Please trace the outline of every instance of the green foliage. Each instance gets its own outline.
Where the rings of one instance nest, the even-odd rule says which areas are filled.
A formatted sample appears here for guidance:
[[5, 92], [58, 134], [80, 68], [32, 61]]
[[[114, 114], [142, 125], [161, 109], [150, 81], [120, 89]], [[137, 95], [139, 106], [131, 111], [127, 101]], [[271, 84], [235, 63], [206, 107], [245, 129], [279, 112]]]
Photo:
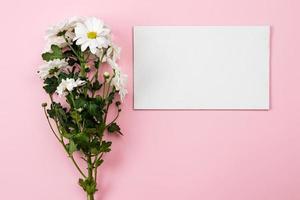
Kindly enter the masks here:
[[69, 144], [66, 145], [67, 149], [69, 153], [69, 154], [73, 154], [73, 151], [74, 153], [77, 149], [77, 146], [74, 142], [73, 140], [69, 140]]
[[112, 142], [108, 141], [109, 142], [105, 141], [102, 141], [100, 148], [100, 150], [98, 151], [103, 152], [110, 152], [111, 151], [110, 147], [111, 147]]
[[51, 45], [51, 51], [53, 52], [47, 52], [42, 54], [42, 56], [43, 60], [48, 61], [50, 61], [56, 59], [62, 59], [64, 57], [61, 48], [56, 45]]
[[79, 124], [81, 121], [82, 120], [80, 115], [77, 111], [73, 111], [70, 113], [72, 118], [76, 123], [77, 124]]
[[78, 133], [73, 136], [74, 143], [77, 145], [78, 149], [82, 150], [85, 154], [90, 154], [91, 152], [90, 138], [89, 137], [86, 133]]
[[44, 82], [44, 86], [43, 87], [48, 94], [52, 94], [56, 91], [58, 84], [59, 86], [58, 78], [56, 77], [52, 77], [50, 78], [46, 78]]
[[116, 124], [118, 123], [113, 122], [115, 123], [111, 123], [110, 126], [109, 124], [107, 128], [108, 132], [112, 133], [116, 132], [122, 135], [120, 127]]
[[102, 87], [102, 83], [101, 85], [100, 83], [97, 79], [92, 85], [92, 90], [96, 91], [98, 90]]
[[97, 159], [95, 163], [95, 167], [99, 167], [104, 161], [103, 159]]
[[96, 184], [94, 180], [90, 178], [88, 178], [84, 180], [83, 179], [79, 179], [79, 184], [83, 189], [83, 190], [87, 192], [88, 195], [93, 194], [97, 191], [96, 186]]

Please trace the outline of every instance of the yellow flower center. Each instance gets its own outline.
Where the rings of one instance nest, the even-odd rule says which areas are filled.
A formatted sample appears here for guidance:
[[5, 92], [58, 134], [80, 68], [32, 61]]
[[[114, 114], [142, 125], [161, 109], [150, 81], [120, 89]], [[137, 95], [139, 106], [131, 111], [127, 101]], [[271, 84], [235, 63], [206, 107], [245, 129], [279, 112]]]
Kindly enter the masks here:
[[88, 38], [91, 39], [96, 39], [97, 35], [97, 33], [95, 32], [88, 32], [87, 35]]

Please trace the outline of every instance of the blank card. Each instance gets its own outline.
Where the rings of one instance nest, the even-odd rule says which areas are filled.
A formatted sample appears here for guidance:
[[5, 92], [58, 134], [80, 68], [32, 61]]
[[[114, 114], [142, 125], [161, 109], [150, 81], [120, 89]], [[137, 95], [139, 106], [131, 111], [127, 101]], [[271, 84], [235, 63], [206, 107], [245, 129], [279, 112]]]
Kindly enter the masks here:
[[269, 109], [269, 46], [270, 26], [136, 26], [134, 29], [134, 109]]

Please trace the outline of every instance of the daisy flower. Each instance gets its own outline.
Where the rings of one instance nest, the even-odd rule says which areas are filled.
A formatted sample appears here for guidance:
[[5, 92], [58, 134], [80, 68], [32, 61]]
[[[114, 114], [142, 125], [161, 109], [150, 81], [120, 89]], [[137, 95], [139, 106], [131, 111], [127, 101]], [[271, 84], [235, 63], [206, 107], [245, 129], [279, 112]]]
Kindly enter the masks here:
[[110, 41], [109, 35], [110, 31], [104, 24], [102, 21], [96, 18], [92, 17], [87, 19], [82, 23], [77, 23], [76, 27], [75, 28], [75, 36], [73, 40], [75, 41], [76, 39], [76, 44], [81, 46], [81, 51], [85, 51], [89, 46], [91, 53], [96, 54], [98, 48], [108, 48]]
[[54, 60], [47, 62], [43, 64], [39, 67], [38, 74], [39, 75], [41, 79], [45, 80], [45, 79], [50, 77], [55, 76], [58, 74], [61, 69], [68, 66], [68, 63], [64, 60], [66, 59], [59, 60], [61, 59], [54, 59]]
[[46, 42], [46, 46], [44, 50], [44, 52], [46, 52], [50, 51], [50, 48], [52, 44], [56, 45], [60, 47], [65, 47], [67, 46], [67, 41], [69, 42], [71, 42], [75, 36], [74, 32], [74, 28], [76, 24], [76, 23], [84, 21], [83, 20], [83, 18], [76, 17], [72, 17], [50, 27], [46, 32], [46, 37], [45, 35]]
[[68, 79], [63, 79], [57, 88], [56, 93], [60, 96], [65, 96], [75, 88], [79, 86], [81, 86], [85, 84], [86, 82], [82, 80], [78, 79], [76, 80], [72, 78], [66, 78]]

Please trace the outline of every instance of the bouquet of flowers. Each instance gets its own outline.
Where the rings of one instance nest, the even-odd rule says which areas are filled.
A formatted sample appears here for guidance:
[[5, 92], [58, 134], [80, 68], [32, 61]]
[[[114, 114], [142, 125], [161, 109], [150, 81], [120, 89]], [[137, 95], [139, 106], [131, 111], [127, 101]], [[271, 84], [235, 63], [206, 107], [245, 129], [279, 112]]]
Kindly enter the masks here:
[[[112, 142], [104, 139], [105, 134], [122, 134], [119, 126], [116, 121], [121, 111], [121, 104], [127, 92], [125, 87], [127, 78], [127, 75], [123, 74], [117, 63], [120, 55], [120, 48], [115, 45], [112, 41], [110, 29], [100, 20], [94, 17], [84, 18], [73, 17], [49, 28], [46, 35], [47, 44], [45, 51], [42, 55], [44, 62], [40, 67], [38, 73], [44, 84], [43, 88], [50, 97], [50, 106], [45, 103], [42, 104], [46, 118], [55, 137], [62, 146], [80, 174], [79, 184], [86, 193], [88, 200], [94, 200], [94, 195], [97, 190], [97, 169], [103, 162], [103, 158], [104, 154], [110, 151]], [[73, 156], [74, 152], [79, 152], [86, 165], [86, 171], [80, 167]], [[108, 114], [110, 110], [115, 111], [115, 117], [110, 121], [108, 121]]]

